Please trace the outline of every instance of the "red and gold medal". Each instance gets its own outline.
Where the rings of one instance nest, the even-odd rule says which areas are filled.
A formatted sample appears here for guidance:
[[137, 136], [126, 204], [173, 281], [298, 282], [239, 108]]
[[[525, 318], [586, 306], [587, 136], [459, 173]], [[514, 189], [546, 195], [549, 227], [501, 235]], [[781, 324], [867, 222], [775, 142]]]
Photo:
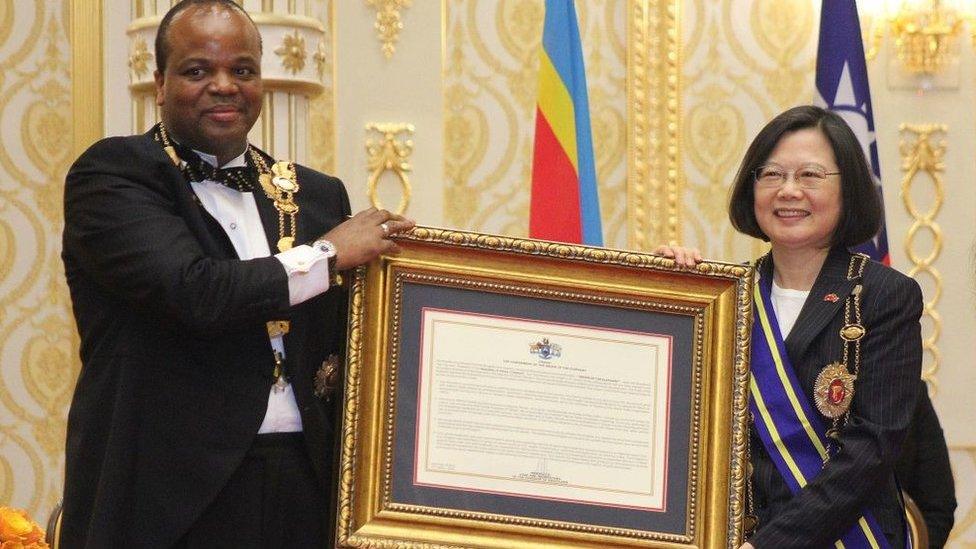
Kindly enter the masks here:
[[854, 383], [856, 376], [850, 373], [846, 367], [841, 362], [833, 362], [824, 367], [818, 375], [814, 384], [814, 399], [817, 409], [825, 416], [832, 419], [840, 417], [848, 410], [854, 395]]

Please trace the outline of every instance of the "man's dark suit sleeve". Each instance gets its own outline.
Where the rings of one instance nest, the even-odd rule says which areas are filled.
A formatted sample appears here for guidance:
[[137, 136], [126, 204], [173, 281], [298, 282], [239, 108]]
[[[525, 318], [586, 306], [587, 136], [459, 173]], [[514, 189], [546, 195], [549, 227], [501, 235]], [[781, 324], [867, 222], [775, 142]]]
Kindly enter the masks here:
[[181, 194], [173, 184], [175, 167], [161, 160], [152, 170], [129, 168], [119, 162], [120, 157], [145, 158], [145, 152], [137, 156], [131, 142], [109, 139], [93, 145], [71, 168], [66, 180], [64, 249], [72, 264], [82, 269], [98, 284], [122, 299], [182, 324], [199, 334], [224, 332], [287, 314], [289, 305], [287, 275], [279, 261], [272, 257], [243, 261], [233, 258], [219, 259], [205, 255], [181, 211], [193, 208], [190, 193]]
[[[751, 541], [757, 549], [796, 547], [828, 547], [854, 524], [850, 521], [870, 504], [891, 473], [902, 440], [911, 421], [918, 387], [922, 351], [919, 319], [922, 308], [922, 296], [918, 283], [891, 269], [878, 268], [866, 289], [862, 308], [867, 334], [862, 343], [862, 360], [855, 386], [854, 402], [849, 422], [842, 432], [843, 449], [829, 461], [819, 475], [791, 499], [771, 522], [763, 526]], [[834, 331], [821, 337], [838, 337]]]
[[944, 546], [954, 523], [954, 512], [957, 506], [953, 476], [943, 431], [924, 382], [920, 382], [920, 393], [916, 413], [910, 433], [896, 467], [896, 472], [901, 486], [915, 502], [923, 514], [928, 530], [930, 548], [940, 548]]

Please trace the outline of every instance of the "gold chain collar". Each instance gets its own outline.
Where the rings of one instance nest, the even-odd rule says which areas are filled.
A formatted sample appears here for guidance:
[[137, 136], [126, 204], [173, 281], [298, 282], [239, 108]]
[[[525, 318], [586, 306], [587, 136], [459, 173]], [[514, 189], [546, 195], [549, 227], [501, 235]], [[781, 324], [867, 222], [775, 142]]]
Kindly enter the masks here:
[[[266, 197], [271, 200], [278, 214], [279, 237], [276, 247], [280, 253], [294, 247], [297, 229], [297, 216], [299, 207], [294, 198], [300, 189], [294, 164], [288, 161], [276, 161], [270, 168], [263, 156], [248, 143], [245, 154], [249, 156], [257, 170], [260, 186]], [[157, 133], [158, 139], [167, 155], [180, 170], [188, 181], [192, 178], [184, 168], [187, 164], [179, 157], [164, 125], [160, 122]], [[243, 191], [244, 187], [240, 181], [236, 181], [238, 188]]]

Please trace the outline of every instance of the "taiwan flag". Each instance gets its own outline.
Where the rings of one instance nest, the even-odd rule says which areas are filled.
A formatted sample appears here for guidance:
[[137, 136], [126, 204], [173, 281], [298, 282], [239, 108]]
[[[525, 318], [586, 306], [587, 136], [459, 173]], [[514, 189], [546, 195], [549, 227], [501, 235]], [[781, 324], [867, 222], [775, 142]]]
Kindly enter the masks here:
[[[883, 207], [883, 197], [872, 107], [867, 71], [859, 20], [855, 0], [823, 0], [822, 5], [816, 72], [817, 104], [840, 115], [851, 128], [859, 140], [866, 157], [869, 161], [877, 192]], [[878, 234], [872, 239], [854, 248], [853, 251], [861, 252], [886, 265], [890, 264], [884, 217]]]

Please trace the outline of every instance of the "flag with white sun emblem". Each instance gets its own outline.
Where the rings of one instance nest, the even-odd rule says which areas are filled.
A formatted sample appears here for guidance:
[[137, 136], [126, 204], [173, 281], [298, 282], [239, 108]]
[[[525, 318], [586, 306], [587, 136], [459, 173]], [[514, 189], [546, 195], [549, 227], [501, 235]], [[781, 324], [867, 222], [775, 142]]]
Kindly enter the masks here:
[[[855, 0], [823, 0], [822, 5], [816, 72], [817, 104], [840, 115], [849, 125], [860, 142], [870, 166], [878, 194], [883, 207], [883, 198], [874, 122], [866, 64]], [[852, 249], [885, 264], [890, 264], [884, 216], [878, 234], [872, 239]]]

